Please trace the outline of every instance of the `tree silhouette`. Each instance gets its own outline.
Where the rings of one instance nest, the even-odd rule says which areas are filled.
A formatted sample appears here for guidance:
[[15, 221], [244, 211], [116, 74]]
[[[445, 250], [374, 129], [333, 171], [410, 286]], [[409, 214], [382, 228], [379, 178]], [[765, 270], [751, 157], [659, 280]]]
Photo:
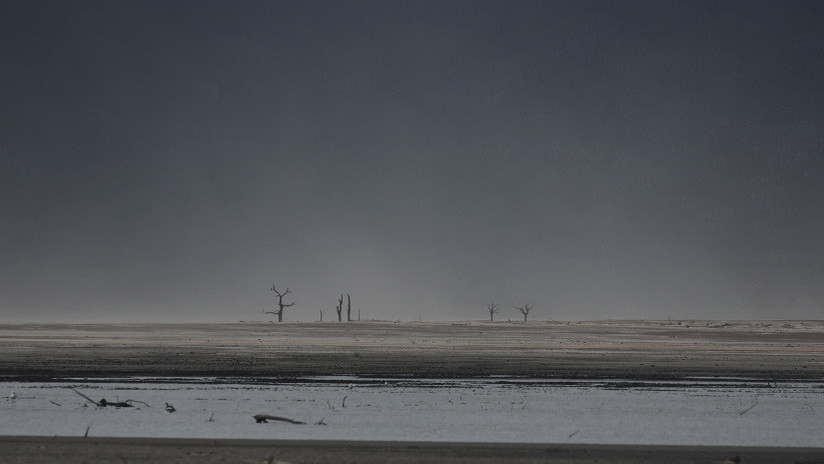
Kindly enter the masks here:
[[487, 307], [490, 317], [490, 321], [494, 321], [494, 315], [500, 311], [497, 304], [493, 303], [489, 303], [488, 302]]
[[339, 322], [342, 322], [343, 301], [343, 294], [341, 294], [341, 297], [337, 300], [338, 302], [338, 306], [337, 304], [336, 310]]
[[284, 303], [284, 297], [291, 293], [291, 291], [288, 287], [283, 291], [279, 291], [274, 283], [270, 290], [276, 294], [278, 299], [277, 304], [277, 309], [273, 311], [262, 311], [266, 314], [272, 314], [277, 315], [278, 322], [283, 322], [283, 317], [284, 309], [290, 307], [295, 306], [296, 302]]
[[516, 306], [514, 308], [519, 310], [523, 315], [524, 317], [524, 321], [528, 321], [528, 315], [531, 310], [533, 307], [531, 304], [527, 303], [520, 307]]

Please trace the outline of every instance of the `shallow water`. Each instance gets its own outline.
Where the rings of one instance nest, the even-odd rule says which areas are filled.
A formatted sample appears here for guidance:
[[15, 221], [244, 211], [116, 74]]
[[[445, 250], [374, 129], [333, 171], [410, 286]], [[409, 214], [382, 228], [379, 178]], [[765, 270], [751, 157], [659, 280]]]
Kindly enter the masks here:
[[[0, 435], [149, 437], [354, 440], [639, 444], [767, 446], [820, 446], [824, 439], [824, 383], [763, 383], [745, 379], [701, 380], [670, 382], [547, 380], [498, 377], [480, 380], [408, 379], [341, 377], [315, 377], [290, 380], [189, 378], [69, 379], [59, 382], [0, 382], [0, 395], [5, 398], [14, 391], [17, 399], [0, 399]], [[134, 400], [131, 408], [96, 407], [72, 389], [95, 400], [120, 401]], [[266, 414], [307, 422], [302, 426], [276, 421], [259, 425], [251, 416]], [[164, 406], [171, 403], [177, 410], [169, 414]]]

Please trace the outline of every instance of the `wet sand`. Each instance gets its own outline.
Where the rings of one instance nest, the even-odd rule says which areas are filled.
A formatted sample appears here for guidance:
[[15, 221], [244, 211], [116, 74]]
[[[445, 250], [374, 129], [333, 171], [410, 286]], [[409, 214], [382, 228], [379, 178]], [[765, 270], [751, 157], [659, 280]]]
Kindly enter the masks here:
[[497, 375], [543, 378], [672, 380], [694, 377], [747, 377], [766, 380], [824, 380], [824, 321], [601, 321], [597, 322], [463, 323], [402, 323], [380, 322], [337, 323], [250, 323], [189, 325], [175, 324], [153, 325], [0, 325], [0, 379], [46, 379], [74, 377], [154, 376], [279, 377], [334, 375], [395, 376], [470, 378]]
[[223, 463], [341, 463], [391, 462], [396, 464], [439, 463], [477, 463], [482, 464], [505, 463], [565, 463], [569, 464], [600, 463], [629, 464], [661, 462], [674, 463], [741, 463], [745, 464], [810, 463], [824, 462], [824, 449], [779, 448], [703, 447], [587, 445], [487, 444], [394, 442], [345, 442], [169, 439], [10, 437], [0, 437], [0, 452], [4, 463], [12, 464], [37, 462], [42, 464], [59, 463]]

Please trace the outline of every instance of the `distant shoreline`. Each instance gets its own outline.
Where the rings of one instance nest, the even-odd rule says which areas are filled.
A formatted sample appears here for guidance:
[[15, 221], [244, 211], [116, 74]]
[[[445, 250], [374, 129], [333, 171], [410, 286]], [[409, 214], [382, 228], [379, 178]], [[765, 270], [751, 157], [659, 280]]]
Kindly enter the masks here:
[[487, 319], [443, 320], [425, 320], [368, 319], [347, 321], [327, 320], [322, 321], [316, 320], [286, 320], [282, 322], [277, 322], [273, 320], [244, 320], [208, 322], [196, 321], [179, 321], [167, 322], [145, 321], [94, 322], [90, 321], [68, 322], [47, 322], [37, 321], [0, 323], [0, 328], [28, 326], [57, 327], [110, 326], [228, 326], [241, 324], [292, 325], [321, 324], [355, 324], [362, 323], [416, 325], [447, 325], [460, 324], [473, 325], [477, 324], [486, 325], [498, 325], [515, 324], [519, 325], [540, 324], [564, 325], [571, 324], [628, 324], [651, 325], [671, 325], [686, 324], [718, 326], [727, 323], [735, 325], [773, 325], [785, 323], [797, 324], [824, 325], [824, 319], [712, 319], [690, 318], [675, 319], [671, 318], [663, 319], [583, 319], [579, 320], [547, 319], [531, 319], [526, 322], [519, 318], [497, 319], [491, 322]]
[[625, 320], [618, 321], [520, 322], [390, 322], [386, 321], [278, 323], [178, 324], [0, 324], [0, 376], [7, 380], [79, 377], [156, 376], [269, 377], [341, 375], [475, 378], [496, 375], [542, 378], [675, 380], [696, 377], [743, 377], [767, 381], [790, 380], [819, 380], [824, 377], [824, 321], [769, 320], [765, 321]]

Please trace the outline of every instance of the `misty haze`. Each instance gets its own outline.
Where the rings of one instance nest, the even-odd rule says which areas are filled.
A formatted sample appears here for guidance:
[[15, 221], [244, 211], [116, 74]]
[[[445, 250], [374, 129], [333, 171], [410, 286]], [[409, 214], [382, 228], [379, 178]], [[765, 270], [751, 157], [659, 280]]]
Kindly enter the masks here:
[[818, 1], [485, 1], [385, 0], [315, 1], [4, 0], [0, 7], [0, 454], [13, 462], [257, 462], [646, 462], [823, 462], [824, 349], [824, 3]]
[[286, 321], [316, 321], [321, 308], [331, 312], [340, 293], [352, 294], [364, 318], [390, 320], [482, 320], [490, 300], [507, 308], [501, 318], [520, 319], [512, 306], [533, 303], [535, 320], [656, 318], [800, 319], [821, 318], [824, 228], [821, 6], [816, 2], [693, 2], [662, 6], [652, 2], [395, 2], [325, 2], [316, 7], [299, 2], [252, 2], [236, 7], [220, 2], [6, 2], [1, 16], [3, 120], [0, 130], [0, 254], [4, 270], [0, 285], [0, 310], [6, 322], [235, 321], [254, 319], [273, 307], [272, 282], [292, 288], [296, 302]]

